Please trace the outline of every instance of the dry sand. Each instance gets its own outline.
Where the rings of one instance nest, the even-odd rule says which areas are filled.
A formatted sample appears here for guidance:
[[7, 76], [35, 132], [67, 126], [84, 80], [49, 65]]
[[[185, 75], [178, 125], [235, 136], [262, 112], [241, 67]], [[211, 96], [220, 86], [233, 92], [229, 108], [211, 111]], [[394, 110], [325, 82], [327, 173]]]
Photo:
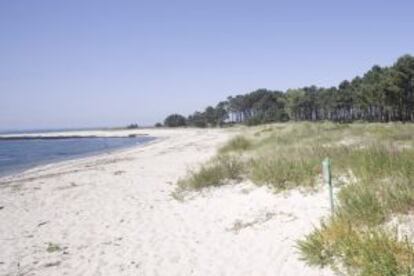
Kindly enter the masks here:
[[[223, 130], [208, 130], [180, 129], [174, 130], [154, 129], [123, 132], [117, 134], [146, 133], [160, 138], [148, 145], [106, 154], [44, 166], [13, 177], [0, 179], [0, 275], [296, 275], [332, 275], [332, 271], [310, 268], [298, 259], [295, 241], [310, 231], [329, 210], [328, 195], [326, 191], [306, 195], [296, 191], [274, 194], [265, 187], [259, 188], [248, 183], [220, 187], [193, 194], [190, 199], [180, 203], [171, 196], [176, 180], [184, 176], [188, 168], [207, 160], [215, 153], [217, 147], [234, 134]], [[86, 135], [97, 134], [81, 132]]]

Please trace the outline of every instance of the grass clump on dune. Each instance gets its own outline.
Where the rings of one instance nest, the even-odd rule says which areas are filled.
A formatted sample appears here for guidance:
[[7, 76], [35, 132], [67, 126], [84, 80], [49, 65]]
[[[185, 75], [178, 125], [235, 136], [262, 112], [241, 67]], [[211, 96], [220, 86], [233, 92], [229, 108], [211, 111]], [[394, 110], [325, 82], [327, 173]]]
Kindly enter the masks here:
[[241, 155], [242, 152], [251, 149], [253, 145], [251, 141], [247, 138], [239, 135], [232, 139], [219, 149], [219, 154], [207, 163], [203, 164], [197, 169], [190, 170], [186, 177], [178, 181], [178, 186], [179, 190], [198, 190], [206, 187], [226, 185], [230, 180], [241, 180], [243, 175], [246, 173], [246, 163]]
[[354, 225], [361, 225], [374, 226], [384, 222], [386, 217], [386, 213], [381, 202], [375, 194], [367, 187], [363, 185], [359, 184], [351, 184], [351, 185], [344, 187], [340, 192], [338, 196], [339, 198], [340, 209], [338, 211], [340, 216], [352, 221]]
[[414, 275], [414, 250], [412, 241], [398, 238], [398, 233], [391, 231], [386, 226], [387, 221], [394, 215], [398, 213], [405, 214], [414, 208], [414, 149], [399, 149], [389, 146], [376, 144], [360, 149], [353, 150], [343, 161], [343, 166], [348, 167], [356, 177], [357, 181], [344, 187], [339, 191], [337, 199], [337, 209], [333, 218], [316, 229], [297, 244], [303, 259], [310, 265], [321, 266], [342, 267], [347, 275]]
[[391, 144], [378, 144], [378, 143], [353, 152], [350, 156], [349, 164], [352, 168], [353, 172], [358, 178], [368, 180], [390, 178], [388, 177], [398, 178], [402, 177], [412, 179], [414, 179], [414, 151], [410, 148], [407, 149], [401, 148]]
[[314, 186], [315, 182], [315, 177], [318, 173], [319, 166], [319, 162], [312, 159], [299, 159], [295, 160], [287, 158], [283, 158], [261, 157], [262, 158], [255, 159], [250, 162], [251, 165], [250, 170], [250, 176], [254, 183], [270, 185], [277, 190], [281, 190], [301, 186]]
[[57, 252], [62, 250], [60, 246], [58, 244], [52, 243], [48, 243], [48, 246], [46, 250], [48, 253], [52, 253]]
[[267, 151], [261, 154], [257, 157], [252, 158], [250, 164], [250, 177], [254, 183], [269, 185], [277, 190], [281, 190], [298, 187], [314, 187], [318, 182], [318, 177], [321, 172], [321, 160], [327, 157], [336, 156], [337, 158], [335, 169], [336, 173], [342, 173], [346, 168], [343, 164], [350, 152], [350, 150], [341, 146], [337, 147], [329, 147], [311, 143], [302, 145], [299, 141], [297, 144]]
[[214, 186], [219, 186], [225, 184], [231, 180], [240, 180], [244, 170], [244, 164], [236, 156], [226, 155], [220, 155], [208, 162], [209, 163], [204, 164], [199, 168], [195, 170], [190, 171], [187, 177], [178, 181], [178, 186], [181, 190], [200, 189], [205, 187]]
[[414, 271], [414, 249], [412, 243], [406, 240], [399, 240], [396, 235], [387, 231], [375, 229], [370, 229], [362, 230], [353, 226], [351, 222], [338, 219], [333, 219], [329, 225], [323, 224], [320, 228], [316, 229], [303, 240], [298, 242], [298, 249], [300, 250], [302, 258], [308, 265], [315, 266], [330, 266], [336, 270], [349, 275], [413, 275]]
[[233, 151], [244, 151], [249, 149], [252, 147], [252, 143], [250, 140], [243, 136], [236, 136], [236, 137], [232, 139], [220, 149], [220, 153], [225, 153]]

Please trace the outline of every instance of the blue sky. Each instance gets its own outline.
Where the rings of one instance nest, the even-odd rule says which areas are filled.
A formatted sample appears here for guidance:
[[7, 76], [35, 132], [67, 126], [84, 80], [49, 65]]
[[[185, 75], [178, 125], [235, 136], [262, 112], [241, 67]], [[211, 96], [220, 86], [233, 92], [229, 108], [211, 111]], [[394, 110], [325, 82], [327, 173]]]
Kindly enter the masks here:
[[136, 122], [142, 125], [153, 124], [173, 112], [188, 114], [193, 111], [214, 104], [230, 95], [249, 92], [257, 88], [284, 89], [309, 85], [332, 86], [363, 73], [375, 64], [390, 65], [402, 54], [414, 54], [414, 1], [353, 1], [319, 1], [241, 1], [195, 1], [166, 1], [44, 0], [0, 0], [0, 129], [7, 129], [116, 126]]

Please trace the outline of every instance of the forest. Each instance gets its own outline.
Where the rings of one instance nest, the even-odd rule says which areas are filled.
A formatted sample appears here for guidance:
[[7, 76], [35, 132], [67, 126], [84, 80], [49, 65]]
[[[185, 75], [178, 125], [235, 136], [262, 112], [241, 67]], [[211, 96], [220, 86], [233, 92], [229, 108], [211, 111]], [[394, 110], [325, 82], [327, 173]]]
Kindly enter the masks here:
[[410, 122], [414, 121], [414, 57], [410, 55], [403, 55], [393, 65], [388, 67], [374, 66], [362, 76], [357, 76], [351, 80], [345, 80], [335, 87], [324, 87], [310, 86], [283, 91], [264, 89], [260, 89], [246, 94], [231, 96], [214, 106], [209, 106], [203, 111], [197, 111], [187, 117], [177, 114], [172, 114], [165, 119], [164, 125], [172, 127], [185, 125], [198, 127], [217, 126], [222, 126], [226, 124], [239, 123], [250, 125], [255, 125], [273, 122], [298, 121], [318, 121], [325, 120], [339, 122], [365, 121], [370, 122], [388, 122], [393, 121]]

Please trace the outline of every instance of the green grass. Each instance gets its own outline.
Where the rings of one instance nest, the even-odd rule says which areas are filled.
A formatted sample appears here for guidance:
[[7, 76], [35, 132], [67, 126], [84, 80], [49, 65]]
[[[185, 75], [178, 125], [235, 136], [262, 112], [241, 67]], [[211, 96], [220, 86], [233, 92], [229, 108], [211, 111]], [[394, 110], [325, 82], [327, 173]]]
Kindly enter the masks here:
[[[331, 157], [333, 164], [334, 176], [346, 175], [350, 170], [359, 180], [373, 180], [387, 178], [392, 170], [393, 177], [398, 175], [411, 177], [414, 173], [414, 156], [413, 151], [402, 150], [398, 145], [392, 144], [395, 134], [401, 133], [405, 135], [414, 130], [413, 126], [408, 126], [409, 130], [401, 130], [400, 124], [390, 125], [370, 124], [357, 124], [353, 125], [328, 123], [305, 123], [276, 124], [269, 126], [243, 129], [244, 133], [233, 138], [220, 149], [216, 158], [196, 171], [191, 171], [188, 177], [193, 187], [197, 189], [207, 186], [218, 186], [226, 183], [227, 176], [232, 174], [233, 166], [226, 166], [229, 156], [238, 155], [238, 176], [244, 175], [258, 185], [268, 185], [280, 190], [301, 186], [314, 186], [317, 182], [321, 170], [320, 163], [326, 157]], [[229, 173], [224, 171], [230, 169]]]
[[52, 253], [57, 252], [62, 250], [60, 246], [58, 244], [52, 243], [48, 243], [48, 246], [46, 250], [48, 253]]
[[315, 176], [317, 174], [320, 167], [319, 162], [314, 159], [298, 159], [266, 157], [261, 157], [250, 161], [250, 178], [255, 183], [269, 185], [273, 187], [277, 190], [283, 190], [289, 188], [300, 186], [306, 186], [313, 187], [315, 184]]
[[363, 225], [374, 226], [384, 222], [386, 216], [386, 212], [382, 203], [376, 195], [375, 191], [370, 190], [370, 188], [364, 185], [358, 184], [352, 184], [342, 188], [338, 196], [340, 207], [338, 211], [338, 216], [345, 218], [353, 222], [354, 225]]
[[336, 199], [336, 210], [334, 216], [319, 226], [312, 232], [297, 243], [301, 258], [310, 266], [329, 266], [348, 275], [414, 275], [414, 251], [412, 241], [398, 239], [398, 235], [385, 227], [388, 220], [396, 214], [406, 214], [414, 211], [414, 125], [397, 123], [383, 124], [372, 123], [338, 124], [328, 122], [316, 123], [315, 122], [277, 124], [239, 129], [240, 134], [221, 148], [215, 158], [195, 170], [190, 171], [186, 177], [178, 182], [179, 190], [197, 190], [211, 186], [218, 186], [247, 179], [258, 185], [266, 185], [278, 191], [300, 187], [315, 187], [320, 184], [321, 161], [327, 156], [332, 160], [334, 184], [340, 183], [344, 177], [349, 180], [341, 187]]
[[311, 266], [318, 266], [322, 267], [329, 266], [347, 275], [414, 275], [414, 249], [412, 243], [406, 240], [399, 240], [395, 234], [387, 231], [370, 228], [362, 230], [360, 228], [354, 227], [352, 223], [346, 220], [336, 219], [327, 224], [322, 223], [320, 227], [316, 229], [302, 240], [298, 242], [298, 248], [301, 255], [301, 259]]
[[362, 148], [349, 150], [349, 154], [340, 157], [338, 162], [343, 168], [352, 171], [357, 179], [356, 183], [348, 184], [341, 189], [337, 198], [338, 207], [334, 219], [327, 224], [323, 224], [304, 239], [298, 242], [302, 257], [309, 265], [324, 266], [329, 265], [333, 267], [339, 266], [345, 268], [348, 275], [414, 275], [414, 252], [412, 241], [398, 240], [396, 234], [385, 231], [385, 223], [391, 216], [397, 213], [406, 213], [413, 209], [414, 205], [414, 153], [413, 149], [397, 150], [390, 146], [375, 144]]
[[225, 153], [233, 151], [244, 151], [250, 149], [252, 146], [252, 144], [250, 140], [245, 137], [241, 136], [236, 136], [236, 137], [232, 139], [224, 146], [220, 149], [220, 150], [221, 153]]
[[186, 178], [178, 181], [179, 190], [195, 190], [211, 186], [218, 186], [223, 185], [227, 183], [231, 180], [240, 180], [244, 170], [244, 165], [237, 156], [225, 155], [220, 155], [208, 162], [209, 163], [204, 164], [199, 168], [195, 170], [189, 172]]
[[[346, 151], [331, 156], [333, 163], [342, 168], [335, 173], [340, 175], [351, 171], [357, 182], [345, 185], [338, 194], [336, 215], [327, 223], [323, 223], [310, 234], [298, 242], [298, 247], [304, 261], [313, 266], [330, 266], [334, 268], [341, 268], [346, 275], [414, 275], [414, 250], [412, 241], [398, 239], [396, 234], [386, 230], [385, 224], [390, 217], [398, 213], [407, 213], [414, 209], [414, 151], [411, 146], [405, 147], [394, 143], [395, 136], [393, 127], [385, 126], [391, 130], [388, 132], [378, 126], [376, 129], [368, 128], [370, 139], [361, 147], [348, 146]], [[351, 132], [357, 136], [363, 133], [361, 129], [355, 130]]]

